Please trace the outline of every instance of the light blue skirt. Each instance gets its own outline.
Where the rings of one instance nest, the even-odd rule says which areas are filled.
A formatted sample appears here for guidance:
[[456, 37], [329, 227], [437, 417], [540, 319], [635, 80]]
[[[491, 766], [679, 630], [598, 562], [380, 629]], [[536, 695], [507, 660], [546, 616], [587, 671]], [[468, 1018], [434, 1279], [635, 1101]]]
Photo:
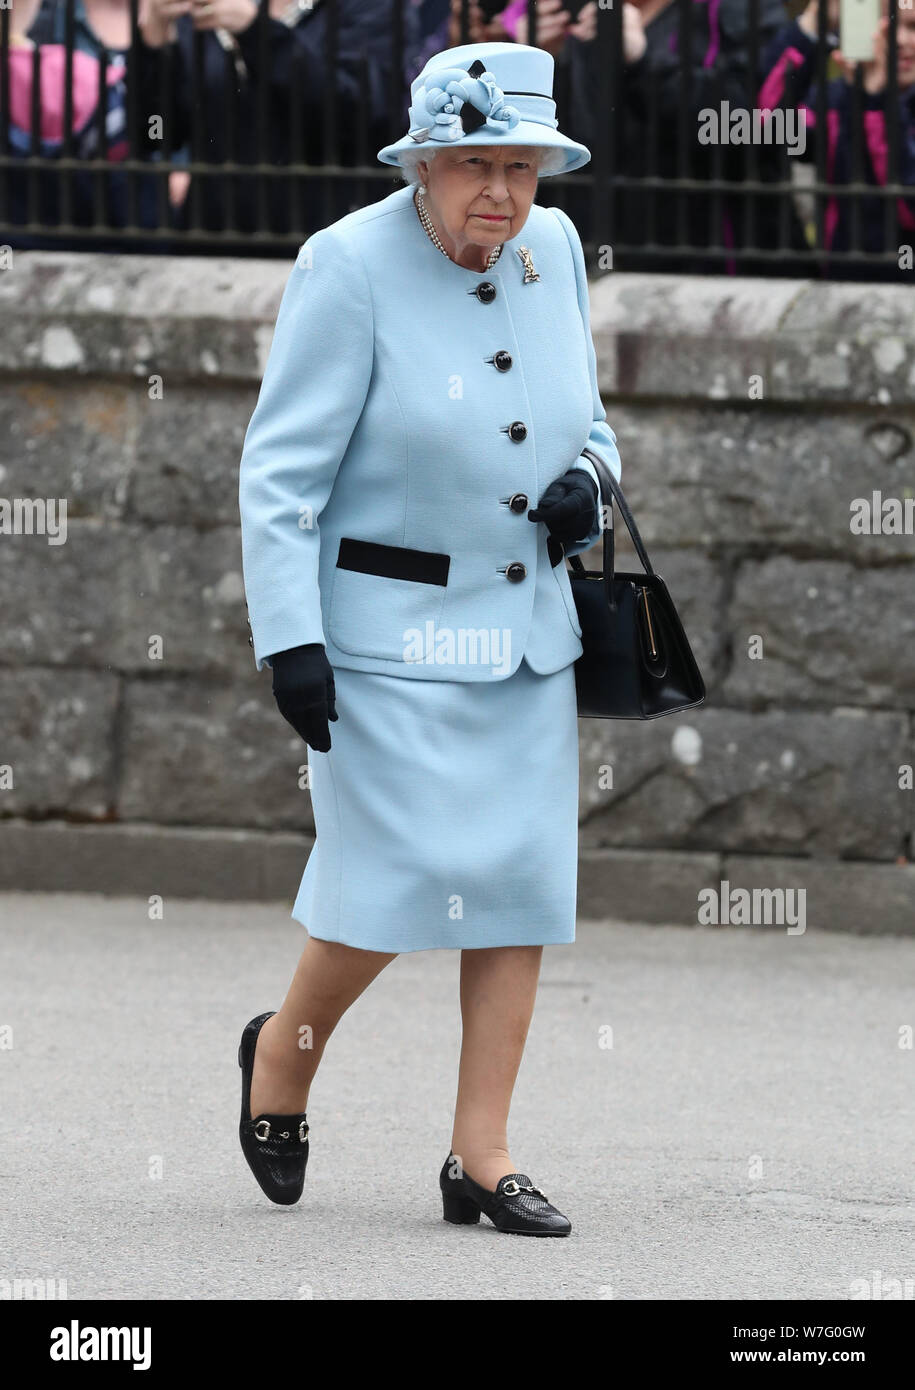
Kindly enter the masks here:
[[460, 682], [413, 679], [335, 667], [337, 721], [330, 724], [332, 748], [324, 754], [307, 748], [316, 835], [291, 915], [315, 937], [373, 951], [400, 953], [428, 949], [571, 943], [574, 939], [577, 878], [579, 764], [574, 664], [550, 675], [537, 674], [522, 660], [515, 674], [498, 681]]

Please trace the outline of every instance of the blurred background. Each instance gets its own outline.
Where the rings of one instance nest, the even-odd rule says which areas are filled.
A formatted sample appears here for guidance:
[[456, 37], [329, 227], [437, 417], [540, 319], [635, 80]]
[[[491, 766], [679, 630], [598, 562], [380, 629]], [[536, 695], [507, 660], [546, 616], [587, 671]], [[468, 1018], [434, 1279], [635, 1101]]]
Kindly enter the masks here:
[[[405, 129], [410, 84], [431, 53], [458, 43], [500, 40], [537, 44], [555, 56], [555, 97], [564, 129], [593, 150], [586, 169], [551, 181], [550, 191], [576, 220], [591, 254], [611, 246], [616, 269], [895, 279], [908, 273], [897, 265], [897, 247], [915, 223], [915, 11], [901, 0], [828, 0], [639, 0], [635, 3], [549, 0], [300, 0], [7, 0], [0, 12], [0, 233], [11, 246], [289, 256], [314, 229], [389, 192], [391, 174], [375, 162], [375, 151]], [[711, 138], [703, 112], [718, 113], [722, 138]], [[741, 132], [736, 115], [759, 112], [755, 129]]]

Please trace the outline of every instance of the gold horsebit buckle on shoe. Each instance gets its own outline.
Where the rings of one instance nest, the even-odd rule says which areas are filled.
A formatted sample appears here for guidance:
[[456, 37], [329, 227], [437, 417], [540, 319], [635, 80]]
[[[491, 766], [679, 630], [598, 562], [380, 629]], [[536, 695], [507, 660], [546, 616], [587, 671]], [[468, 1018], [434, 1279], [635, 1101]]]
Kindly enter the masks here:
[[[254, 1127], [254, 1135], [259, 1141], [264, 1142], [270, 1138], [272, 1133], [270, 1122], [266, 1120], [261, 1120]], [[309, 1127], [303, 1120], [298, 1127], [298, 1139], [301, 1144], [305, 1142]], [[289, 1130], [276, 1133], [275, 1138], [287, 1140], [292, 1136]]]
[[525, 1186], [519, 1185], [515, 1180], [511, 1180], [503, 1186], [502, 1191], [503, 1195], [514, 1196], [521, 1192], [533, 1193], [541, 1196], [544, 1200], [548, 1200], [543, 1192], [539, 1189], [533, 1186]]

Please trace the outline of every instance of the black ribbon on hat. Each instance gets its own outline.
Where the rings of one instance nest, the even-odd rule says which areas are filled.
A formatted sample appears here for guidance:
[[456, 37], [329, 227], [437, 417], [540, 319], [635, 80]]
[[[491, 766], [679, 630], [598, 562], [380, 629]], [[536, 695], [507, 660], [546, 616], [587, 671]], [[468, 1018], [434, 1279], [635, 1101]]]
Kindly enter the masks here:
[[[460, 110], [459, 117], [465, 134], [471, 133], [479, 128], [485, 122], [486, 116], [469, 102], [465, 101]], [[485, 65], [477, 58], [468, 69], [469, 75], [476, 79], [486, 71]]]

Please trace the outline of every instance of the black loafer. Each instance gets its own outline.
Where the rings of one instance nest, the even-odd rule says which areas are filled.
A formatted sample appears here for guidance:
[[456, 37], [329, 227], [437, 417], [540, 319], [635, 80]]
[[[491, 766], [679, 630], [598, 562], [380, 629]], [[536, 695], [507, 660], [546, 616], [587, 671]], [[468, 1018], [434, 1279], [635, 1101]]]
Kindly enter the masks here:
[[257, 1038], [264, 1023], [274, 1015], [273, 1011], [260, 1015], [247, 1024], [243, 1032], [238, 1052], [238, 1060], [242, 1073], [242, 1090], [239, 1135], [242, 1151], [261, 1189], [275, 1203], [289, 1205], [296, 1203], [302, 1194], [309, 1151], [308, 1130], [305, 1113], [294, 1115], [259, 1114], [254, 1120], [250, 1112], [250, 1092]]
[[549, 1202], [541, 1190], [533, 1186], [526, 1174], [514, 1173], [501, 1178], [494, 1192], [483, 1188], [467, 1175], [451, 1177], [452, 1170], [461, 1173], [460, 1162], [451, 1153], [441, 1169], [439, 1182], [442, 1194], [444, 1220], [454, 1224], [473, 1224], [479, 1222], [481, 1212], [485, 1214], [500, 1232], [539, 1236], [567, 1236], [571, 1230], [571, 1222]]

